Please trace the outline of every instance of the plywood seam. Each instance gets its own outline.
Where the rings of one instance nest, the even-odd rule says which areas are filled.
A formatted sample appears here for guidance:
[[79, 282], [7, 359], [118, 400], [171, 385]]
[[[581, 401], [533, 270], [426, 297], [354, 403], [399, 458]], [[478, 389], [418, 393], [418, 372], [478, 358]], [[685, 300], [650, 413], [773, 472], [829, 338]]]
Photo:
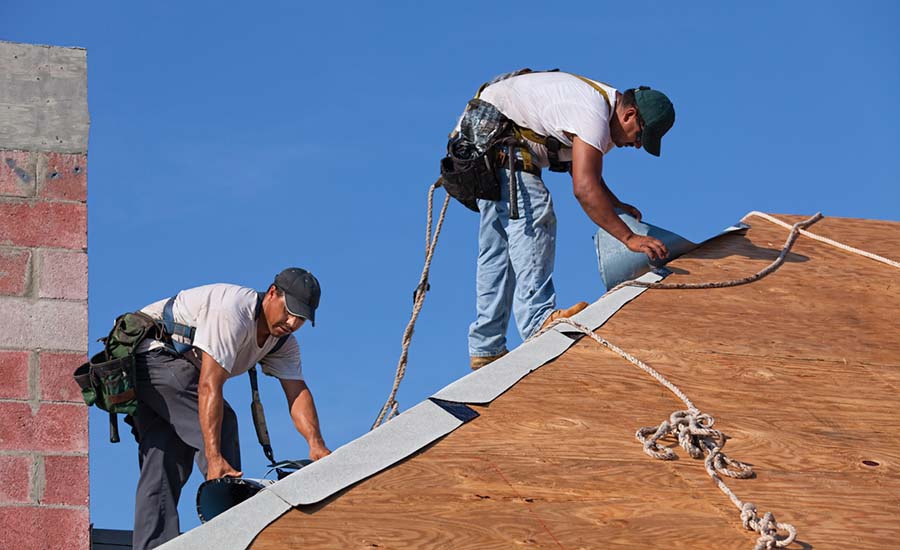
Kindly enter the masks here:
[[[900, 364], [873, 362], [853, 359], [849, 361], [845, 359], [844, 360], [821, 358], [802, 356], [790, 356], [767, 354], [760, 354], [717, 351], [702, 351], [676, 350], [672, 353], [708, 356], [720, 355], [726, 357], [747, 358], [751, 359], [758, 358], [773, 361], [778, 361], [786, 363], [794, 362], [827, 363], [837, 364], [842, 363], [849, 366], [854, 365], [862, 367], [873, 367], [896, 368], [900, 369]], [[652, 354], [657, 350], [653, 349], [634, 347], [636, 348], [628, 348], [635, 350], [634, 356], [639, 353]], [[558, 359], [563, 359], [565, 354], [563, 354]]]

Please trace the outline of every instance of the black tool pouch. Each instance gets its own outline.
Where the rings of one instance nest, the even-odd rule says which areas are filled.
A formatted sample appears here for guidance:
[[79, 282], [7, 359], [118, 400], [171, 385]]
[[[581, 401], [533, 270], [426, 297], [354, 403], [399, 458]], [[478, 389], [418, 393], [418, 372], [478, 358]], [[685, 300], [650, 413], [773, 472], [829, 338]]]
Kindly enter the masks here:
[[504, 139], [512, 133], [513, 123], [490, 103], [474, 98], [469, 103], [460, 123], [459, 132], [452, 136], [447, 145], [447, 156], [441, 160], [441, 173], [443, 185], [447, 192], [469, 209], [478, 212], [477, 199], [497, 201], [501, 199], [501, 185], [495, 164], [499, 146]]
[[441, 160], [441, 168], [442, 184], [448, 193], [469, 209], [478, 212], [477, 199], [500, 200], [501, 196], [500, 182], [487, 154], [471, 160], [459, 160], [449, 155]]

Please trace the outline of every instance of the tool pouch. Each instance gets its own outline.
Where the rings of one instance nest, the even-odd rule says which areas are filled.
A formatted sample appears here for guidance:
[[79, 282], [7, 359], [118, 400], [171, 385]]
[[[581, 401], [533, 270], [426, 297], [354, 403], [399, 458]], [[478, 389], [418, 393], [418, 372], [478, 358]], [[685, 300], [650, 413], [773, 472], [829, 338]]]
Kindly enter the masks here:
[[452, 134], [447, 146], [447, 155], [441, 161], [442, 184], [448, 193], [468, 208], [477, 212], [477, 199], [483, 199], [496, 201], [501, 199], [501, 185], [495, 164], [499, 144], [512, 133], [513, 123], [495, 107], [489, 103], [476, 98], [470, 101], [460, 123], [459, 131]]
[[158, 321], [141, 312], [121, 314], [116, 320], [114, 327], [104, 341], [104, 350], [96, 354], [87, 362], [78, 367], [72, 375], [81, 389], [83, 398], [87, 405], [93, 405], [110, 413], [110, 441], [115, 442], [119, 441], [115, 414], [124, 414], [134, 416], [137, 412], [138, 403], [136, 394], [135, 359], [135, 350], [146, 337], [169, 340]]
[[80, 366], [74, 373], [74, 377], [82, 391], [82, 395], [87, 405], [94, 405], [107, 412], [135, 415], [137, 407], [137, 400], [135, 390], [135, 364], [134, 355], [129, 355], [116, 359], [109, 360], [105, 351], [93, 356], [90, 361]]

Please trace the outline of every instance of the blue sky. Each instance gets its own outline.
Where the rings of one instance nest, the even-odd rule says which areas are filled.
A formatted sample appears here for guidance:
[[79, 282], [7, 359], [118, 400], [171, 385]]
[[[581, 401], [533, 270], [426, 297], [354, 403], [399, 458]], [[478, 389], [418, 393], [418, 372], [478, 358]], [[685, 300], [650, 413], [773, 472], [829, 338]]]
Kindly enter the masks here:
[[[647, 2], [643, 3], [567, 2], [563, 10], [544, 2], [489, 3], [361, 2], [15, 2], [5, 0], [0, 40], [86, 47], [89, 72], [89, 327], [92, 353], [116, 315], [199, 284], [229, 282], [264, 289], [278, 270], [292, 264], [310, 269], [321, 281], [323, 294], [316, 325], [299, 330], [305, 375], [315, 395], [327, 444], [333, 449], [367, 432], [389, 392], [423, 259], [426, 190], [436, 177], [448, 133], [465, 104], [484, 80], [519, 67], [562, 68], [626, 88], [645, 83], [669, 94], [678, 116], [658, 159], [632, 149], [612, 151], [604, 163], [606, 181], [622, 199], [641, 208], [646, 220], [696, 240], [709, 236], [753, 211], [898, 220], [900, 216], [900, 104], [895, 97], [900, 85], [900, 4], [893, 2]], [[417, 327], [399, 400], [404, 410], [468, 372], [465, 330], [473, 318], [477, 216], [455, 203], [450, 207], [432, 270], [431, 289]], [[575, 202], [567, 175], [547, 176], [559, 221], [555, 282], [562, 307], [603, 294], [591, 240], [595, 227]], [[109, 445], [104, 414], [91, 410], [91, 516], [96, 527], [130, 529], [137, 472], [136, 447], [126, 436], [121, 444]], [[308, 447], [291, 425], [278, 381], [264, 378], [262, 392], [277, 458], [305, 458]], [[249, 382], [244, 376], [228, 382], [225, 394], [240, 416], [245, 476], [261, 478], [267, 469], [249, 419]], [[182, 529], [197, 525], [194, 496], [201, 477], [196, 472], [181, 498]]]

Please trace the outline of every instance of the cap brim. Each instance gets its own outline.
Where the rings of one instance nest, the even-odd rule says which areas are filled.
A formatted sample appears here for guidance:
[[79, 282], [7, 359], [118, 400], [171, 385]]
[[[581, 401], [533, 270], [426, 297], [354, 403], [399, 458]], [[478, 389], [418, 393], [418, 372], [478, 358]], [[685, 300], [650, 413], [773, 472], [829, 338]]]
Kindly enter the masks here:
[[314, 328], [315, 325], [315, 310], [305, 303], [294, 298], [288, 294], [285, 294], [285, 303], [287, 311], [292, 315], [308, 320]]
[[651, 132], [646, 128], [645, 128], [642, 135], [641, 144], [644, 149], [653, 156], [660, 157], [661, 143], [662, 136]]

